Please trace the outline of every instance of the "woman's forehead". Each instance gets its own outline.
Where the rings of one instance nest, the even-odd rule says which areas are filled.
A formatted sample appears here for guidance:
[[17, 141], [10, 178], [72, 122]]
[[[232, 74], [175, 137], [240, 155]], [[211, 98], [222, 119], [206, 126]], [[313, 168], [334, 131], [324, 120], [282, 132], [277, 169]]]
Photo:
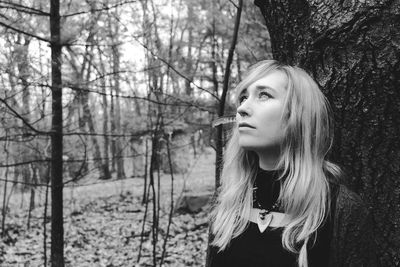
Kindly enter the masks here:
[[279, 71], [273, 71], [271, 72], [266, 74], [256, 78], [258, 78], [259, 79], [249, 80], [242, 85], [238, 93], [238, 95], [245, 93], [248, 93], [249, 91], [268, 90], [274, 93], [279, 94], [286, 93], [287, 81], [287, 77], [283, 72]]

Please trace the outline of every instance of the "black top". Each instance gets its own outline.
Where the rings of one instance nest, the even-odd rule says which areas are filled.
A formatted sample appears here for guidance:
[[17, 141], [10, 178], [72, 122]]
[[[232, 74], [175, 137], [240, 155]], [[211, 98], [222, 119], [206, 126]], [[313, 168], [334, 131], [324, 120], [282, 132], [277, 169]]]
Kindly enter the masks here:
[[[219, 253], [217, 248], [211, 246], [211, 267], [222, 267], [226, 266], [233, 267], [237, 267], [241, 266], [246, 267], [279, 267], [297, 266], [297, 254], [292, 253], [284, 249], [282, 245], [282, 237], [283, 227], [274, 228], [269, 227], [261, 234], [256, 223], [249, 221], [249, 225], [241, 235], [233, 239], [227, 248], [223, 251]], [[257, 202], [262, 208], [269, 209], [272, 207], [279, 195], [280, 182], [276, 180], [279, 174], [275, 171], [270, 171], [260, 170], [256, 177], [255, 186], [257, 188], [253, 206], [257, 208]], [[310, 239], [308, 249], [308, 259], [309, 267], [322, 266], [328, 266], [329, 247], [331, 236], [332, 224], [329, 218], [317, 231], [316, 243], [313, 245]]]

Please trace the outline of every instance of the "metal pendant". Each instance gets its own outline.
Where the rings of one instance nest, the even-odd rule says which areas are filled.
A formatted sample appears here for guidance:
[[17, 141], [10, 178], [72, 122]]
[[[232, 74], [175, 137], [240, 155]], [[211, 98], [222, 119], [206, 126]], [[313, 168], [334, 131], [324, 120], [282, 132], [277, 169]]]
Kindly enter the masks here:
[[270, 224], [273, 218], [273, 215], [268, 211], [264, 209], [262, 211], [261, 209], [257, 217], [257, 224], [259, 229], [262, 234]]

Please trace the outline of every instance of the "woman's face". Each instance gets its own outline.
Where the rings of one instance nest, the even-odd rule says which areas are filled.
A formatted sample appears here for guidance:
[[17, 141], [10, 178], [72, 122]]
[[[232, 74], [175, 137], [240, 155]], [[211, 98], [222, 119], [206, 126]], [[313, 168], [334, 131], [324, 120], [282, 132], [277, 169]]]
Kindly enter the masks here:
[[283, 135], [283, 131], [281, 123], [281, 117], [283, 110], [286, 93], [287, 78], [281, 71], [273, 71], [262, 78], [254, 82], [240, 92], [238, 97], [239, 105], [237, 109], [236, 119], [239, 133], [239, 145], [246, 150], [251, 150], [257, 152], [266, 152], [271, 149], [276, 149], [282, 141]]

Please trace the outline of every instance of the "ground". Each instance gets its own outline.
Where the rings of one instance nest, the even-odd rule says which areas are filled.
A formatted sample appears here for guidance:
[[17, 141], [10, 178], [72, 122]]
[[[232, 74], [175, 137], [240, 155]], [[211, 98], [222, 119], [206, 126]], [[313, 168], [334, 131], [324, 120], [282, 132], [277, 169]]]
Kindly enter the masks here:
[[[115, 180], [86, 186], [66, 187], [64, 191], [64, 215], [65, 258], [66, 266], [153, 266], [153, 239], [152, 224], [153, 220], [152, 201], [149, 202], [143, 236], [142, 231], [145, 207], [142, 203], [143, 181], [141, 177], [122, 180]], [[43, 266], [44, 260], [44, 191], [43, 187], [38, 193], [39, 203], [32, 213], [29, 231], [27, 226], [28, 216], [26, 194], [14, 193], [10, 199], [10, 211], [6, 218], [5, 225], [5, 234], [0, 243], [0, 266]], [[206, 209], [197, 214], [182, 214], [174, 213], [166, 248], [166, 252], [163, 266], [204, 266], [206, 253], [208, 233], [208, 213]], [[214, 183], [214, 168], [215, 154], [212, 149], [208, 148], [192, 162], [188, 172], [175, 175], [174, 190], [174, 203], [185, 192], [197, 192], [212, 191]], [[159, 266], [168, 224], [168, 217], [170, 210], [171, 179], [169, 174], [161, 174], [160, 215], [158, 238], [155, 248], [157, 265]], [[50, 256], [50, 220], [48, 216], [46, 220], [47, 248], [47, 262]], [[143, 241], [139, 260], [139, 254], [141, 239]], [[21, 209], [21, 201], [25, 203]]]

